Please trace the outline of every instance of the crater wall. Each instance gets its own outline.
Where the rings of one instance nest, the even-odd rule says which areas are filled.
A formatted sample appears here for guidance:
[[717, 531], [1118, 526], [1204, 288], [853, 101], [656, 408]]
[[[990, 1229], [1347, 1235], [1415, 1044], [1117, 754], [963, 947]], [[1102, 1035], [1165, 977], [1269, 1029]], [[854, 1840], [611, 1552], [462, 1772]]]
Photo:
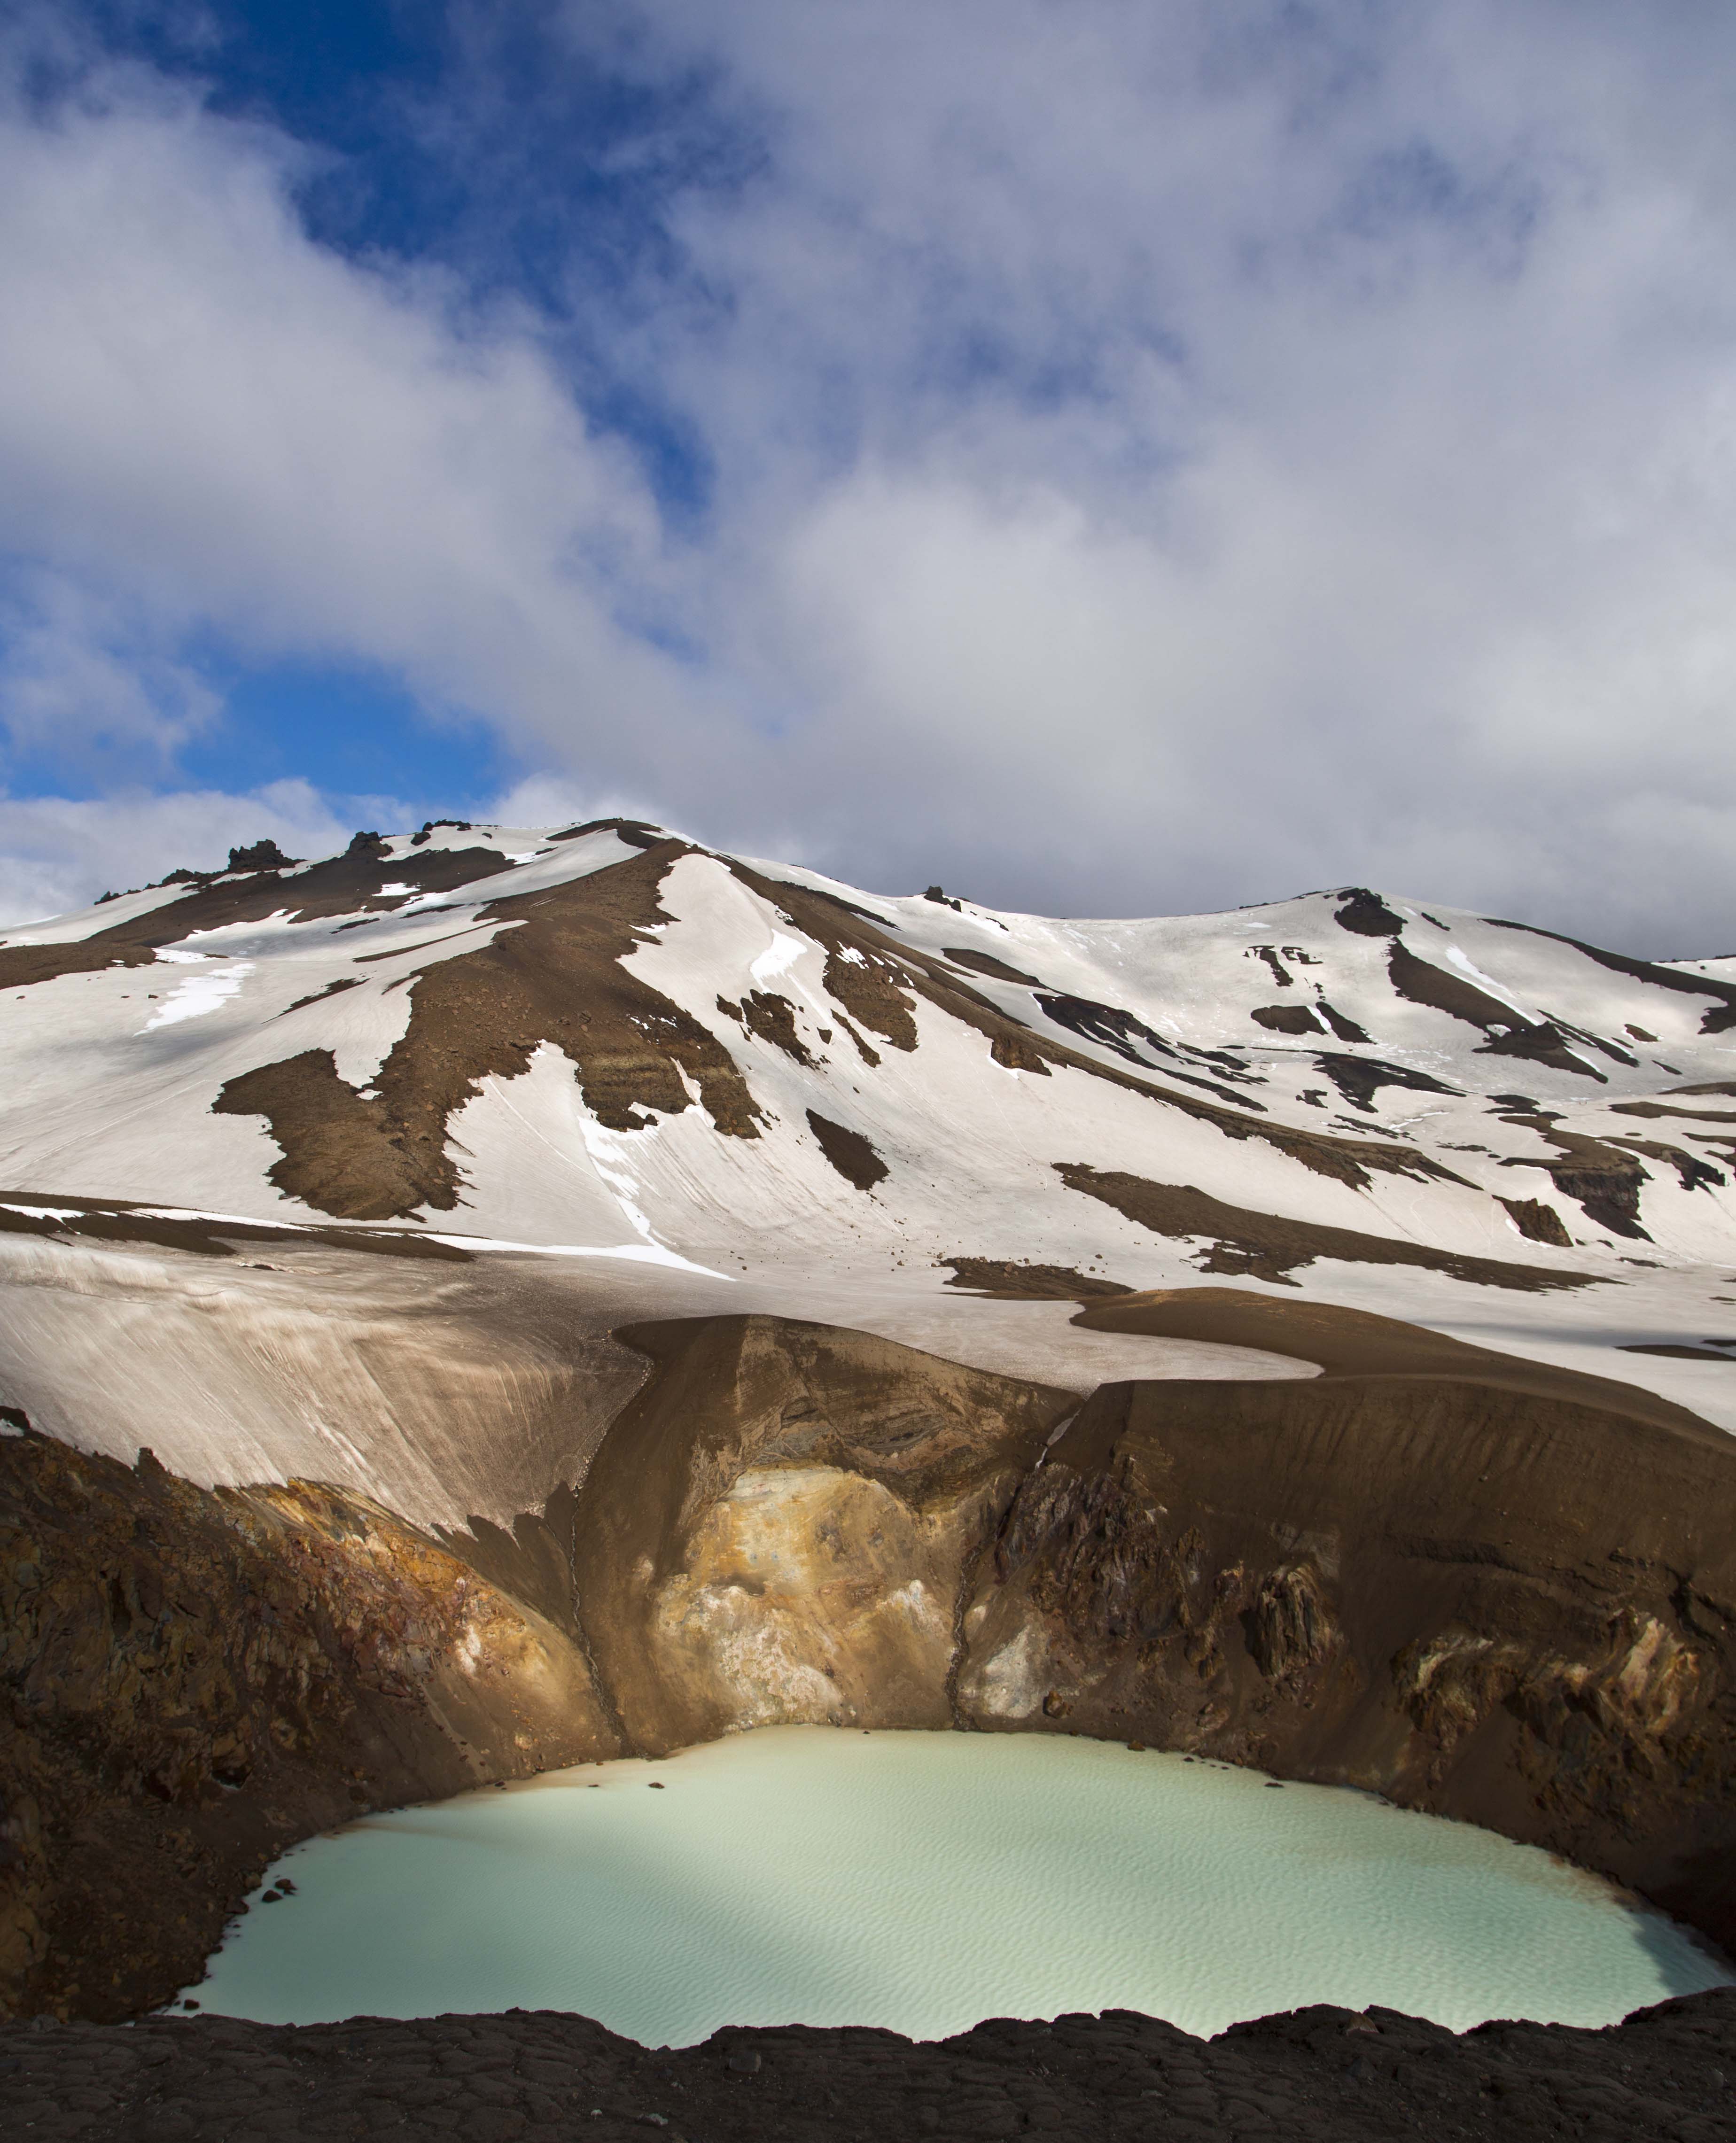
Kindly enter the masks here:
[[1321, 1377], [1245, 1383], [1125, 1382], [1078, 1394], [959, 1365], [870, 1334], [766, 1316], [687, 1319], [621, 1330], [652, 1373], [610, 1426], [582, 1484], [514, 1522], [429, 1535], [356, 1494], [310, 1484], [213, 1491], [24, 1433], [0, 1438], [0, 1670], [7, 1709], [0, 1755], [0, 1997], [10, 2011], [113, 2018], [151, 2007], [196, 1974], [231, 1912], [277, 1851], [356, 1813], [590, 1758], [653, 1753], [772, 1722], [1087, 1734], [1203, 1753], [1481, 1823], [1616, 1876], [1726, 1945], [1736, 1943], [1736, 1564], [1730, 1534], [1736, 1448], [1694, 1417], [1620, 1385], [1519, 1364], [1384, 1319], [1205, 1289], [1104, 1304], [1080, 1314], [1321, 1360]]

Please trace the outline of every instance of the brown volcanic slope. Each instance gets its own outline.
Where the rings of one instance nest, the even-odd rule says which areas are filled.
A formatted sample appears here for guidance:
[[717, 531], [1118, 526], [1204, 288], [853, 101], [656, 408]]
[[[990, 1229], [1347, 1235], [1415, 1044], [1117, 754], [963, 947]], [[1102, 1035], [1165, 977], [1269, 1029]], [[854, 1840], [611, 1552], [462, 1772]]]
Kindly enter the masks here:
[[601, 1122], [617, 1131], [642, 1128], [647, 1108], [676, 1114], [689, 1106], [686, 1072], [720, 1133], [754, 1138], [760, 1113], [734, 1062], [712, 1035], [619, 964], [656, 922], [669, 920], [657, 898], [664, 872], [687, 844], [667, 840], [596, 874], [486, 908], [482, 918], [516, 923], [485, 948], [427, 967], [412, 984], [413, 1018], [365, 1097], [339, 1078], [330, 1051], [307, 1052], [227, 1081], [212, 1108], [218, 1113], [265, 1115], [285, 1156], [270, 1173], [280, 1189], [323, 1211], [355, 1220], [406, 1215], [422, 1205], [448, 1211], [458, 1204], [460, 1179], [446, 1138], [449, 1120], [487, 1077], [522, 1075], [543, 1040], [558, 1042], [576, 1062], [585, 1101]]
[[1086, 1304], [1073, 1321], [1082, 1327], [1260, 1349], [1316, 1363], [1325, 1376], [1446, 1377], [1580, 1403], [1675, 1430], [1720, 1450], [1730, 1449], [1730, 1438], [1691, 1412], [1643, 1388], [1480, 1347], [1402, 1320], [1334, 1304], [1276, 1298], [1231, 1287], [1193, 1287], [1123, 1294], [1113, 1301]]
[[1296, 1285], [1290, 1274], [1322, 1257], [1343, 1262], [1412, 1266], [1481, 1284], [1539, 1293], [1595, 1284], [1590, 1277], [1453, 1253], [1394, 1238], [1252, 1210], [1222, 1201], [1191, 1185], [1165, 1185], [1120, 1171], [1100, 1171], [1084, 1164], [1057, 1163], [1054, 1169], [1069, 1187], [1088, 1195], [1158, 1233], [1174, 1239], [1208, 1238], [1212, 1246], [1198, 1262], [1204, 1271], [1247, 1275], [1276, 1284]]

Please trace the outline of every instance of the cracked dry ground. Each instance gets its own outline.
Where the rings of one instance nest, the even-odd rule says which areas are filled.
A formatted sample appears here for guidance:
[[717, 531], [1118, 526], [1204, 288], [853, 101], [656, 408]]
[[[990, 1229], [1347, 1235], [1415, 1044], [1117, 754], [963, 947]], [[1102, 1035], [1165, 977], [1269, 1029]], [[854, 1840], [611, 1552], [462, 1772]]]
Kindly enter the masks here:
[[265, 2143], [265, 2139], [424, 2136], [471, 2143], [661, 2136], [668, 2143], [1053, 2135], [1099, 2138], [1208, 2139], [1564, 2138], [1709, 2143], [1736, 2136], [1736, 1989], [1668, 2002], [1601, 2032], [1507, 2022], [1461, 2036], [1395, 2013], [1317, 2008], [1239, 2027], [1208, 2042], [1128, 2012], [1039, 2022], [991, 2022], [953, 2040], [921, 2044], [873, 2030], [731, 2030], [687, 2050], [647, 2050], [576, 2017], [547, 2012], [279, 2028], [226, 2020], [151, 2018], [129, 2027], [36, 2022], [0, 2027], [0, 2131], [7, 2136], [134, 2143]]

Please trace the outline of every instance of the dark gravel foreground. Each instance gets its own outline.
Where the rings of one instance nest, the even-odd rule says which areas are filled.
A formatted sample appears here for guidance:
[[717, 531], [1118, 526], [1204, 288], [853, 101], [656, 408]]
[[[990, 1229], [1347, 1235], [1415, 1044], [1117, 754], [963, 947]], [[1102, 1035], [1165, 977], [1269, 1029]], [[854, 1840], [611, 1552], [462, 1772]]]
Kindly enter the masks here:
[[1173, 2139], [1552, 2138], [1674, 2139], [1690, 2143], [1736, 2137], [1736, 1988], [1668, 2002], [1604, 2032], [1503, 2022], [1463, 2036], [1378, 2008], [1364, 2016], [1322, 2007], [1246, 2024], [1207, 2042], [1131, 2012], [1064, 2017], [1052, 2023], [993, 2021], [949, 2042], [915, 2042], [866, 2029], [727, 2030], [697, 2048], [649, 2051], [575, 2016], [546, 2012], [287, 2028], [208, 2018], [152, 2017], [130, 2027], [36, 2021], [0, 2026], [0, 2133], [8, 2138], [125, 2139], [125, 2143], [255, 2143], [268, 2138], [451, 2137], [454, 2143], [662, 2136], [665, 2143], [1019, 2136]]

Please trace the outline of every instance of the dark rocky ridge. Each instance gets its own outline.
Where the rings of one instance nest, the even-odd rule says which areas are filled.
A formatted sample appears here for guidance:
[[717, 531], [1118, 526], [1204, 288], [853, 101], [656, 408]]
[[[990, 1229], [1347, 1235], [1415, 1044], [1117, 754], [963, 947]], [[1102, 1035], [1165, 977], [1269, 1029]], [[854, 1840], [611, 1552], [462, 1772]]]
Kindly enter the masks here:
[[915, 2042], [871, 2029], [728, 2030], [691, 2049], [647, 2050], [578, 2017], [541, 2012], [280, 2028], [218, 2019], [146, 2020], [129, 2032], [92, 2026], [0, 2026], [0, 2121], [44, 2143], [266, 2143], [266, 2139], [438, 2133], [461, 2143], [561, 2143], [578, 2134], [602, 2143], [660, 2134], [669, 2143], [845, 2143], [845, 2139], [1015, 2136], [1174, 2139], [1174, 2143], [1364, 2143], [1471, 2138], [1561, 2143], [1721, 2143], [1734, 2133], [1729, 2081], [1736, 2074], [1736, 1992], [1724, 1989], [1660, 2005], [1602, 2032], [1520, 2023], [1490, 2023], [1463, 2036], [1381, 2009], [1362, 2014], [1320, 2007], [1238, 2026], [1208, 2042], [1125, 2011], [1034, 2022], [993, 2020], [947, 2042]]

